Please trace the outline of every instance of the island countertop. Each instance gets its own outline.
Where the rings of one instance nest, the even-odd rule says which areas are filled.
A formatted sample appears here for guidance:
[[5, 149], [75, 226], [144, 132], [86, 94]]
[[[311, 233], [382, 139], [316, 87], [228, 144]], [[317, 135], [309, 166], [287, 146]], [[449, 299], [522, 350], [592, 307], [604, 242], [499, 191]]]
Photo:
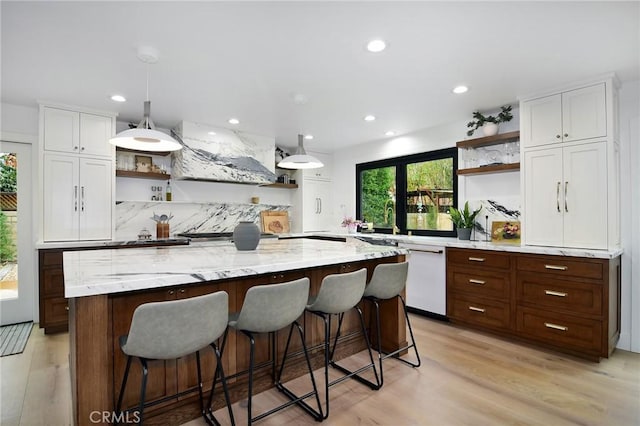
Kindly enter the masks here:
[[345, 242], [325, 241], [301, 238], [280, 240], [263, 238], [255, 251], [238, 251], [232, 242], [213, 242], [193, 243], [187, 246], [146, 247], [127, 250], [109, 249], [64, 252], [64, 267], [65, 297], [72, 298], [141, 290], [254, 275], [371, 259], [407, 254], [408, 250], [395, 247], [373, 245], [350, 238]]

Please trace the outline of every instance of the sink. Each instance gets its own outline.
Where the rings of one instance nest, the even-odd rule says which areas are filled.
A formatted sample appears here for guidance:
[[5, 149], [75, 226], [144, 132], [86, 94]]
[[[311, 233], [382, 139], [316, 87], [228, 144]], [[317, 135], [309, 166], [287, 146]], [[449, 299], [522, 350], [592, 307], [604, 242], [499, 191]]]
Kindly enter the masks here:
[[385, 238], [368, 237], [362, 236], [355, 236], [354, 238], [364, 241], [370, 244], [376, 245], [387, 246], [393, 246], [397, 247], [398, 245], [398, 241], [393, 239]]

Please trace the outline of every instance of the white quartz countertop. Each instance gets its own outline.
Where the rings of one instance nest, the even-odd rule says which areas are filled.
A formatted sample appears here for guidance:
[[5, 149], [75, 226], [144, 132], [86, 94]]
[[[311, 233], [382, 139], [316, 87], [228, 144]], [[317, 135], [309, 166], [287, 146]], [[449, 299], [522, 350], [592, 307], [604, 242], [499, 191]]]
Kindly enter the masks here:
[[70, 298], [157, 288], [284, 271], [407, 254], [408, 250], [395, 247], [373, 245], [354, 239], [348, 239], [346, 243], [299, 238], [295, 239], [262, 239], [256, 251], [238, 251], [232, 242], [193, 242], [189, 245], [154, 247], [146, 247], [124, 250], [104, 248], [99, 250], [63, 252], [64, 267], [65, 297]]
[[312, 235], [322, 235], [336, 237], [350, 237], [366, 239], [374, 239], [394, 241], [404, 245], [423, 245], [488, 250], [521, 253], [593, 258], [610, 259], [620, 256], [623, 252], [622, 248], [618, 248], [611, 250], [599, 250], [572, 248], [539, 246], [527, 246], [516, 244], [498, 244], [489, 242], [479, 241], [460, 240], [456, 238], [442, 237], [417, 236], [397, 235], [374, 233], [356, 233], [354, 234], [322, 233], [317, 232]]

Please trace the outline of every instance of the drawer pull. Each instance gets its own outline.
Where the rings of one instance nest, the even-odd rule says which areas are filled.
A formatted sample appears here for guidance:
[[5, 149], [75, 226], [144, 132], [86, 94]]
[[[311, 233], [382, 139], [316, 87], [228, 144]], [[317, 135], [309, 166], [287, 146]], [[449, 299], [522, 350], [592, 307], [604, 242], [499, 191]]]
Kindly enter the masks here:
[[564, 331], [568, 331], [568, 327], [546, 322], [544, 323], [545, 327], [557, 330]]
[[472, 311], [483, 313], [485, 312], [485, 310], [484, 308], [480, 308], [473, 306], [469, 306], [468, 309]]
[[567, 266], [551, 265], [545, 264], [545, 269], [556, 270], [560, 270], [565, 271], [569, 268]]
[[559, 292], [550, 290], [545, 290], [545, 294], [548, 295], [552, 296], [565, 297], [567, 296], [567, 293], [563, 292]]
[[474, 284], [480, 285], [484, 285], [485, 283], [486, 282], [482, 280], [470, 279], [469, 278], [469, 283]]
[[484, 262], [485, 260], [485, 258], [471, 257], [468, 258], [469, 261]]
[[65, 311], [69, 311], [69, 306], [65, 306]]

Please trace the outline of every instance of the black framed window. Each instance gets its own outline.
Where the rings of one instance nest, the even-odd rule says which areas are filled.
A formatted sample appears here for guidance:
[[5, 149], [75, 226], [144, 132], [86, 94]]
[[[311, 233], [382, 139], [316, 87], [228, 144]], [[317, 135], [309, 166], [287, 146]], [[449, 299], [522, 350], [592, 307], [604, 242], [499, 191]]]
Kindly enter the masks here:
[[360, 164], [356, 165], [356, 216], [365, 222], [372, 222], [376, 232], [391, 233], [395, 224], [398, 233], [407, 234], [409, 230], [415, 235], [448, 236], [456, 236], [448, 211], [451, 206], [457, 207], [457, 180], [455, 172], [457, 168], [457, 148], [449, 148], [440, 150]]

